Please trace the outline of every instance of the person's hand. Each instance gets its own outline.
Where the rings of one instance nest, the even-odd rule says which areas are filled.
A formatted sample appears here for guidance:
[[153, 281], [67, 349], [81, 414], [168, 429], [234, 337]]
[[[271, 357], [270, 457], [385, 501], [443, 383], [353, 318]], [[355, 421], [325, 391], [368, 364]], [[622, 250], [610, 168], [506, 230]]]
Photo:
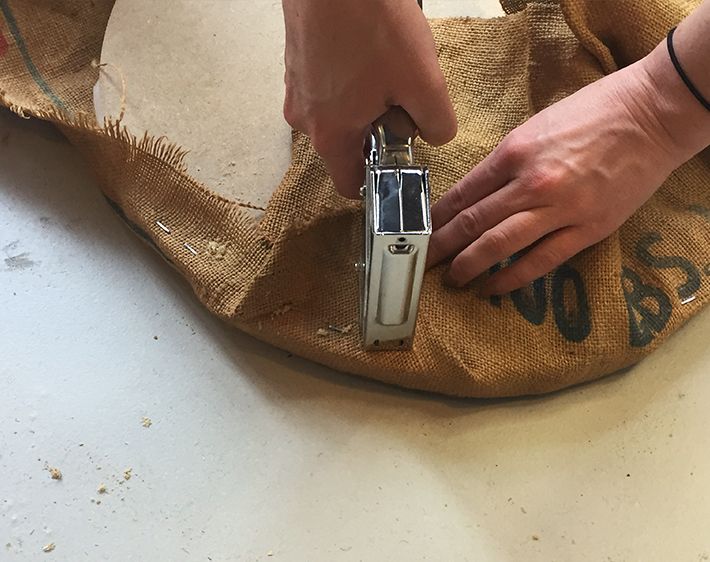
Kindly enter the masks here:
[[[498, 147], [438, 201], [432, 208], [433, 233], [428, 256], [428, 267], [454, 256], [444, 279], [452, 286], [463, 286], [496, 264], [526, 249], [524, 255], [490, 277], [481, 290], [483, 296], [504, 294], [527, 285], [550, 271], [585, 248], [607, 237], [653, 194], [672, 171], [704, 146], [698, 120], [707, 119], [701, 106], [689, 94], [665, 59], [667, 54], [654, 51], [653, 57], [607, 76], [540, 112], [509, 134]], [[662, 78], [669, 86], [660, 86], [651, 73]], [[682, 106], [693, 110], [695, 124]], [[685, 129], [679, 125], [682, 118], [687, 121]]]
[[391, 106], [400, 105], [410, 114], [424, 140], [435, 145], [446, 143], [456, 135], [456, 121], [444, 78], [438, 63], [434, 41], [428, 24], [415, 0], [283, 0], [286, 30], [285, 72], [286, 90], [284, 116], [292, 127], [307, 134], [325, 163], [337, 190], [345, 196], [357, 198], [364, 176], [363, 145], [368, 126]]

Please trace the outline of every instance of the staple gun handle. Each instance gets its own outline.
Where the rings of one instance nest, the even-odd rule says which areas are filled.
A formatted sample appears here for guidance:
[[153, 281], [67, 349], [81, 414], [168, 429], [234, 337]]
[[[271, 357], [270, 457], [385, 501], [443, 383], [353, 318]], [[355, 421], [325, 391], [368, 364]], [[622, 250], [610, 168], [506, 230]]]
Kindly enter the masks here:
[[[413, 166], [414, 162], [412, 148], [414, 140], [419, 132], [416, 125], [408, 113], [400, 106], [393, 106], [373, 123], [370, 138], [370, 145], [365, 152], [366, 160], [371, 164], [385, 166]], [[423, 0], [417, 0], [419, 6], [423, 11]]]
[[414, 165], [412, 149], [414, 140], [418, 133], [416, 125], [407, 112], [401, 106], [393, 106], [373, 123], [371, 144], [375, 154], [377, 164], [385, 166], [410, 166]]

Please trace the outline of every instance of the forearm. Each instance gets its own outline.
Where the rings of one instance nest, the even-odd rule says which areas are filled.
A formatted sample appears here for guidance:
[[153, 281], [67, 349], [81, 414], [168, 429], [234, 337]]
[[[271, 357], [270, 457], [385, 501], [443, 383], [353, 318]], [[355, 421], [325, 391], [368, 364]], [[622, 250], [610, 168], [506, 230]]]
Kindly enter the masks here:
[[[664, 39], [647, 57], [638, 62], [643, 74], [647, 77], [648, 91], [648, 105], [660, 124], [661, 136], [680, 164], [710, 145], [710, 113], [690, 91], [674, 67]], [[674, 36], [673, 43], [677, 57], [684, 71], [695, 87], [706, 100], [710, 100], [710, 0], [706, 0], [678, 26]]]

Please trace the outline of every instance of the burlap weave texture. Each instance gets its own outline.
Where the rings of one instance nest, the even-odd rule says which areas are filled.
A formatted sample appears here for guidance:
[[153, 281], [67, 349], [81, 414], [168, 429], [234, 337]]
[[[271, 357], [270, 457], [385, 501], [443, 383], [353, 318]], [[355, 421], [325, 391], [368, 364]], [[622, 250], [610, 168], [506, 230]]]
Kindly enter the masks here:
[[[527, 288], [502, 298], [479, 299], [474, 286], [459, 291], [443, 287], [441, 266], [426, 274], [416, 342], [412, 352], [362, 352], [358, 332], [358, 287], [354, 267], [361, 247], [361, 206], [336, 196], [319, 159], [304, 136], [294, 134], [294, 161], [259, 224], [235, 202], [221, 198], [189, 176], [179, 148], [147, 136], [136, 140], [117, 123], [95, 124], [91, 98], [103, 33], [113, 3], [103, 0], [0, 0], [0, 100], [14, 111], [56, 123], [84, 155], [108, 200], [136, 232], [156, 247], [188, 281], [203, 304], [225, 320], [263, 340], [338, 369], [403, 386], [463, 396], [507, 396], [546, 392], [596, 378], [634, 363], [652, 350], [707, 303], [710, 271], [710, 154], [707, 150], [678, 169], [651, 200], [616, 233]], [[647, 54], [697, 3], [680, 0], [554, 0], [531, 2], [509, 0], [503, 3], [508, 16], [491, 20], [465, 19], [436, 20], [431, 23], [459, 122], [459, 135], [449, 145], [435, 149], [422, 144], [418, 153], [431, 170], [434, 200], [480, 161], [510, 131], [534, 113], [604, 75]], [[167, 234], [157, 221], [170, 227]]]

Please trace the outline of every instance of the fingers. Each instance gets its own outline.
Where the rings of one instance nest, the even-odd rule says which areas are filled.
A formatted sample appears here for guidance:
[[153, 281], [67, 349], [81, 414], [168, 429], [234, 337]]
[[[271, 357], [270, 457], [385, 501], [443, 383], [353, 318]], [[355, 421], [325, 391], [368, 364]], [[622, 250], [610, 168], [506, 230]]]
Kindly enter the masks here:
[[541, 208], [520, 212], [506, 219], [492, 229], [487, 231], [460, 253], [452, 262], [447, 273], [447, 283], [452, 286], [461, 287], [497, 263], [526, 248], [534, 243], [544, 236], [566, 225], [560, 224], [559, 214], [551, 208]]
[[[431, 267], [450, 256], [459, 252], [486, 232], [516, 213], [525, 209], [520, 197], [516, 197], [516, 183], [511, 183], [472, 205], [466, 207], [432, 234], [427, 255], [427, 267]], [[475, 199], [466, 191], [462, 191], [462, 195], [470, 200]]]
[[432, 225], [434, 229], [439, 229], [463, 211], [502, 187], [512, 179], [512, 166], [508, 166], [502, 152], [496, 149], [475, 167], [460, 181], [456, 184], [433, 206], [431, 211]]
[[359, 191], [364, 179], [364, 164], [363, 147], [365, 135], [364, 130], [330, 135], [328, 140], [317, 136], [312, 137], [313, 145], [322, 158], [331, 177], [337, 191], [342, 195], [349, 198], [356, 199], [360, 198]]
[[457, 132], [457, 122], [444, 77], [437, 63], [427, 76], [429, 83], [416, 85], [412, 92], [402, 97], [400, 104], [409, 114], [417, 126], [421, 138], [431, 145], [438, 146], [445, 144], [454, 138]]
[[581, 230], [575, 227], [567, 227], [556, 231], [548, 236], [526, 254], [509, 266], [494, 274], [486, 283], [482, 291], [483, 296], [499, 295], [508, 293], [526, 286], [554, 269], [591, 244], [591, 242], [586, 242]]

